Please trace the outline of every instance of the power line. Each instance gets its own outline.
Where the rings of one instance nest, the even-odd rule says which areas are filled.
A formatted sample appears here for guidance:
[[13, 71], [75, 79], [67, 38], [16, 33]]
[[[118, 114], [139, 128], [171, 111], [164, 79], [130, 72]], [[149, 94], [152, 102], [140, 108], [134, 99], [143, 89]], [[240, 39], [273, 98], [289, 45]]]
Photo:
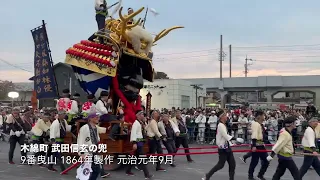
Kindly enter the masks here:
[[[301, 47], [307, 47], [320, 46], [320, 44], [309, 44], [305, 45], [284, 45], [274, 46], [270, 45], [262, 46], [234, 46], [234, 48], [238, 48], [238, 50], [236, 49], [233, 51], [245, 51], [241, 49], [246, 49], [265, 48], [284, 48]], [[206, 51], [208, 52], [216, 50], [218, 50], [221, 48], [213, 48], [211, 49], [201, 50], [191, 51], [187, 51], [174, 53], [156, 54], [158, 56], [167, 56], [181, 54], [188, 54], [198, 52], [202, 52]], [[302, 49], [294, 50], [296, 49], [288, 50], [282, 49], [280, 50], [273, 50], [276, 51], [307, 51], [308, 49]], [[320, 49], [309, 49], [310, 50], [320, 50]], [[266, 51], [272, 51], [270, 49]], [[249, 50], [252, 51], [257, 51], [255, 50]]]
[[301, 63], [305, 63], [312, 64], [312, 63], [316, 64], [320, 64], [320, 61], [281, 61], [267, 60], [254, 60], [252, 61], [261, 62], [267, 62], [282, 63], [297, 63], [297, 64]]
[[0, 62], [1, 61], [10, 66], [15, 68], [28, 72], [32, 72], [16, 65], [12, 64], [5, 60], [0, 58]]
[[316, 46], [320, 46], [320, 44], [307, 44], [305, 45], [273, 45], [257, 46], [236, 46], [233, 48], [266, 48], [273, 47], [271, 48], [277, 47], [275, 48], [290, 47], [309, 47]]

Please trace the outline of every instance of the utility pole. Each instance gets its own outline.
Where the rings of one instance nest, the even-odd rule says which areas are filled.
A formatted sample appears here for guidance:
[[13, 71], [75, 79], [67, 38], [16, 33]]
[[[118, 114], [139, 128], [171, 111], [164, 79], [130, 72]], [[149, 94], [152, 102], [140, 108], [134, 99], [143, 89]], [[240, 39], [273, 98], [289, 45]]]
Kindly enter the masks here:
[[220, 35], [220, 81], [222, 81], [222, 68], [223, 54], [223, 37], [224, 36]]
[[[244, 74], [245, 72], [245, 76], [246, 78], [249, 71], [248, 70], [248, 66], [252, 64], [248, 64], [248, 61], [254, 61], [252, 59], [248, 59], [246, 55], [245, 64], [244, 65], [245, 69]], [[248, 101], [248, 95], [249, 95], [247, 91], [245, 94], [245, 98], [246, 104]]]
[[196, 108], [198, 108], [198, 89], [202, 90], [204, 88], [200, 87], [203, 85], [201, 84], [194, 84], [190, 85], [196, 90]]
[[253, 64], [248, 64], [248, 61], [254, 61], [252, 59], [248, 59], [246, 55], [245, 64], [244, 65], [245, 69], [244, 74], [245, 72], [245, 76], [246, 78], [249, 71], [248, 70], [248, 66], [252, 65]]
[[229, 76], [231, 79], [232, 75], [232, 48], [230, 43], [229, 48]]

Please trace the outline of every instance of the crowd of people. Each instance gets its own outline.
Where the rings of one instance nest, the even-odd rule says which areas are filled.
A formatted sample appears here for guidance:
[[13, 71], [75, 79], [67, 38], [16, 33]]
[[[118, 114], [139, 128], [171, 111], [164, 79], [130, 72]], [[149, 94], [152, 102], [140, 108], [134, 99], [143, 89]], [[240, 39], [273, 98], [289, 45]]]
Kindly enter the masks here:
[[[125, 119], [124, 105], [120, 103], [115, 116], [112, 110], [112, 102], [107, 91], [102, 91], [98, 100], [92, 95], [88, 95], [86, 102], [79, 102], [79, 94], [70, 95], [70, 91], [67, 88], [63, 93], [62, 97], [58, 100], [56, 108], [49, 109], [45, 108], [39, 111], [26, 108], [22, 111], [17, 108], [13, 108], [11, 112], [3, 110], [0, 119], [0, 123], [3, 136], [9, 136], [10, 147], [8, 160], [10, 164], [14, 164], [13, 157], [15, 148], [17, 143], [21, 145], [28, 142], [40, 144], [43, 143], [63, 143], [67, 132], [75, 133], [75, 121], [79, 119], [85, 119], [89, 123], [84, 123], [80, 129], [77, 140], [77, 144], [98, 144], [100, 140], [99, 134], [109, 132], [106, 128], [98, 126], [99, 122], [108, 122], [116, 119], [132, 125], [131, 129], [124, 129], [126, 135], [130, 136], [130, 140], [136, 156], [147, 154], [143, 150], [143, 145], [148, 142], [149, 150], [148, 154], [163, 154], [162, 144], [167, 149], [168, 154], [175, 154], [180, 146], [184, 148], [188, 162], [194, 162], [189, 153], [189, 144], [196, 142], [202, 144], [207, 143], [219, 145], [219, 149], [221, 161], [205, 176], [205, 180], [209, 179], [216, 171], [222, 168], [225, 161], [227, 161], [233, 170], [235, 165], [230, 155], [230, 151], [220, 150], [230, 148], [229, 142], [234, 140], [240, 143], [244, 143], [255, 144], [251, 147], [257, 147], [253, 151], [245, 155], [242, 159], [245, 163], [250, 156], [252, 158], [249, 173], [249, 179], [253, 179], [253, 173], [255, 165], [262, 156], [268, 157], [267, 154], [256, 156], [254, 152], [259, 149], [261, 144], [278, 143], [284, 139], [280, 138], [284, 128], [289, 128], [293, 144], [299, 144], [301, 143], [307, 153], [305, 145], [307, 140], [304, 140], [303, 134], [310, 133], [310, 126], [315, 138], [320, 139], [320, 125], [316, 126], [311, 126], [310, 122], [318, 122], [317, 113], [311, 105], [305, 110], [296, 110], [292, 109], [283, 111], [279, 110], [256, 110], [245, 107], [234, 109], [200, 108], [181, 109], [177, 108], [156, 110], [152, 110], [148, 116], [146, 110], [143, 106], [136, 113], [136, 120], [132, 122]], [[96, 179], [99, 175], [104, 178], [110, 175], [110, 173], [105, 172], [102, 166], [96, 165], [92, 165], [91, 180]], [[110, 128], [109, 139], [115, 141], [120, 130], [120, 124], [115, 124]], [[56, 156], [62, 172], [66, 169], [61, 159], [61, 154], [57, 153], [52, 153], [49, 151], [45, 156]], [[134, 168], [143, 170], [146, 179], [150, 179], [152, 176], [145, 165], [141, 165]], [[130, 176], [134, 175], [131, 170], [135, 166], [131, 165], [126, 169], [126, 174]], [[161, 164], [159, 160], [156, 167], [156, 171], [167, 171], [160, 166]], [[57, 171], [51, 163], [47, 168], [51, 171]], [[315, 149], [320, 147], [320, 141], [315, 141]], [[229, 172], [231, 180], [234, 175], [234, 170]], [[227, 134], [227, 145], [225, 142], [223, 134]], [[261, 126], [264, 128], [259, 130], [257, 135], [256, 129]], [[78, 154], [84, 158], [88, 153]], [[263, 173], [257, 176], [263, 180]], [[309, 144], [307, 148], [311, 148], [313, 153], [313, 148]], [[314, 165], [318, 173], [320, 172], [316, 165]], [[271, 154], [269, 159], [273, 158], [274, 154]], [[176, 166], [173, 162], [170, 166], [174, 167]], [[261, 171], [266, 171], [265, 165]], [[21, 152], [22, 157], [27, 154]], [[274, 153], [279, 154], [278, 149]], [[304, 169], [309, 165], [303, 165]], [[292, 125], [292, 129], [287, 125]], [[225, 132], [220, 133], [225, 128]], [[38, 156], [42, 152], [35, 154]]]

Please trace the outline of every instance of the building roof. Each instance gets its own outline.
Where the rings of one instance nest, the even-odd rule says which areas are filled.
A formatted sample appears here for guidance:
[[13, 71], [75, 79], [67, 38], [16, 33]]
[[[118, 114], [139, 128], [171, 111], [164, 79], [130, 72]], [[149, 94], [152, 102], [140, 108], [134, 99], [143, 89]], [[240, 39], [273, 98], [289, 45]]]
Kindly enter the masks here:
[[[60, 66], [65, 66], [71, 68], [71, 65], [61, 62], [57, 63], [53, 66], [54, 69]], [[34, 79], [34, 76], [33, 76], [28, 79], [31, 81], [35, 80]]]
[[14, 83], [14, 90], [19, 92], [32, 91], [33, 91], [34, 87], [34, 83], [32, 82], [22, 82], [20, 83]]

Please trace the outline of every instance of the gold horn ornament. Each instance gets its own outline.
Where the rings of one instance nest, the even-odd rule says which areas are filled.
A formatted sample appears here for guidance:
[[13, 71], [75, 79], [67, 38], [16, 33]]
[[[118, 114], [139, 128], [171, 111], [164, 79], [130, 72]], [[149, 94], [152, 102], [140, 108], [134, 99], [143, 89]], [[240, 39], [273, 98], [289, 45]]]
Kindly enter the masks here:
[[159, 34], [155, 36], [153, 43], [157, 42], [159, 40], [170, 33], [168, 32], [172, 32], [171, 31], [176, 29], [185, 28], [182, 26], [173, 26], [175, 27], [170, 27], [172, 28], [162, 30]]
[[139, 18], [139, 20], [133, 24], [132, 25], [128, 25], [127, 23], [144, 10], [144, 7], [141, 8], [133, 13], [132, 14], [123, 16], [122, 13], [123, 8], [122, 6], [119, 10], [119, 17], [121, 21], [121, 24], [120, 29], [117, 29], [117, 34], [118, 32], [120, 36], [120, 40], [127, 39], [125, 40], [129, 40], [129, 39], [126, 34], [126, 30], [134, 27], [140, 24], [141, 18]]

